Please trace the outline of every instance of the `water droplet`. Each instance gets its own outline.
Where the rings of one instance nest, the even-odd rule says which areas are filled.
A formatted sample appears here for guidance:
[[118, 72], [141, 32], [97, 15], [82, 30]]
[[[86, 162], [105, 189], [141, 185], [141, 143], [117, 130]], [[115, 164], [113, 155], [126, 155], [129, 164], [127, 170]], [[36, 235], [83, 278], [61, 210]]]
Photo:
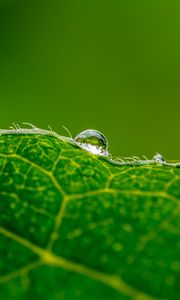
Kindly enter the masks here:
[[154, 161], [158, 163], [164, 163], [165, 161], [165, 160], [163, 156], [161, 154], [157, 153], [153, 158]]
[[108, 150], [108, 142], [105, 136], [100, 132], [96, 130], [91, 129], [83, 131], [74, 138], [74, 142], [82, 148], [94, 154], [103, 156], [107, 156], [109, 155]]

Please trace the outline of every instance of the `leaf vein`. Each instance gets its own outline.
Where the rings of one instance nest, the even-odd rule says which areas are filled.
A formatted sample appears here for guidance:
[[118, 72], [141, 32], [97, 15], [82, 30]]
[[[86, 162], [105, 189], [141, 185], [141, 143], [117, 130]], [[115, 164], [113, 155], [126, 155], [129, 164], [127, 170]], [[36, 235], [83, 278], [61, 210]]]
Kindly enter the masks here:
[[27, 248], [31, 251], [39, 256], [42, 261], [47, 265], [50, 265], [56, 267], [60, 267], [66, 270], [84, 275], [94, 280], [102, 283], [118, 291], [119, 292], [131, 297], [135, 300], [152, 300], [157, 299], [126, 284], [120, 277], [114, 275], [110, 275], [102, 273], [96, 270], [91, 269], [81, 264], [76, 263], [65, 259], [63, 257], [57, 256], [51, 252], [38, 246], [19, 236], [13, 233], [2, 227], [0, 227], [0, 233], [6, 237], [11, 239], [23, 246]]

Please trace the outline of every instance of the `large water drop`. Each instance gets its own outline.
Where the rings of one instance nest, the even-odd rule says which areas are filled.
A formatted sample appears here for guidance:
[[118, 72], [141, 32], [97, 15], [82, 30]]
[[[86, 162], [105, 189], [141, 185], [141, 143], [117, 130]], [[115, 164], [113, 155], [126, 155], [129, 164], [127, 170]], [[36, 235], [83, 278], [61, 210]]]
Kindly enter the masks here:
[[79, 134], [74, 138], [74, 142], [79, 146], [84, 149], [94, 154], [103, 156], [107, 156], [109, 155], [108, 150], [108, 142], [105, 136], [100, 132], [96, 130], [90, 129], [84, 131]]

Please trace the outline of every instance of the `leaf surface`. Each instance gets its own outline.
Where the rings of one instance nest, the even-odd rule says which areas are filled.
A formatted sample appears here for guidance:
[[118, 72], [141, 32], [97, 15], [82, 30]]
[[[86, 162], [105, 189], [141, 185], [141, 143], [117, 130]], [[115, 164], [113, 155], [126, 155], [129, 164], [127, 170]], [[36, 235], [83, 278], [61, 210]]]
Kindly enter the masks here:
[[140, 300], [161, 299], [180, 299], [180, 242], [179, 238], [180, 228], [179, 208], [180, 192], [180, 169], [161, 166], [149, 166], [133, 167], [129, 166], [119, 167], [112, 165], [100, 157], [91, 154], [56, 136], [41, 132], [26, 131], [22, 132], [0, 132], [0, 297], [7, 300], [11, 299], [26, 300], [35, 299], [44, 300], [105, 299], [119, 300], [134, 299]]

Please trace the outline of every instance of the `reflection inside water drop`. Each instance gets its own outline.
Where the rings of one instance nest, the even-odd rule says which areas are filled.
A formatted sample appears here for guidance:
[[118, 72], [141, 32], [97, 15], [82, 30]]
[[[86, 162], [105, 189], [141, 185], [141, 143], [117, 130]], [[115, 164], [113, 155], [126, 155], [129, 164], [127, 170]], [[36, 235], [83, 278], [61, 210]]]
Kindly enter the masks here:
[[108, 150], [108, 142], [105, 136], [100, 132], [96, 130], [91, 129], [83, 131], [74, 138], [74, 142], [79, 146], [84, 149], [94, 154], [98, 155], [107, 156], [109, 155]]

